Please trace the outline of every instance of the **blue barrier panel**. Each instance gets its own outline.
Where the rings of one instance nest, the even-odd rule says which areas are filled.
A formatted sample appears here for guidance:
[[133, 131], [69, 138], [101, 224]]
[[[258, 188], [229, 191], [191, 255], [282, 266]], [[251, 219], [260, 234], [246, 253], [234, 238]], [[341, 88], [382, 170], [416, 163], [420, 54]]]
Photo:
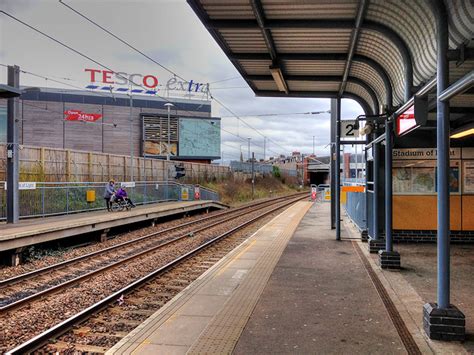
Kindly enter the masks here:
[[369, 237], [373, 237], [374, 236], [373, 223], [373, 201], [374, 195], [373, 191], [369, 191], [368, 196], [368, 212], [367, 223], [368, 229], [367, 227]]
[[366, 194], [359, 192], [348, 192], [345, 207], [345, 209], [350, 218], [351, 218], [361, 231], [366, 230], [367, 226], [366, 209], [365, 210], [366, 202]]

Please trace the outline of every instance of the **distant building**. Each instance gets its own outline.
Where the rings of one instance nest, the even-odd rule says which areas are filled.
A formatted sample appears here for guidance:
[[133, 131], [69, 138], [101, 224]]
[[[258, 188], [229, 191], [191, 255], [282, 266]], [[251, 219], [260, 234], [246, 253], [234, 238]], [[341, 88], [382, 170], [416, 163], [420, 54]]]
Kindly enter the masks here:
[[[103, 92], [92, 92], [85, 90], [71, 90], [47, 88], [26, 88], [20, 98], [20, 123], [19, 138], [20, 144], [26, 145], [127, 155], [142, 156], [165, 159], [169, 151], [172, 160], [181, 160], [207, 163], [221, 158], [220, 145], [221, 140], [220, 129], [221, 122], [220, 118], [211, 117], [211, 101], [170, 98], [173, 105], [168, 128], [167, 108], [163, 106], [167, 101], [157, 96], [133, 95], [132, 99], [126, 94]], [[0, 143], [6, 143], [6, 99], [0, 99]], [[170, 144], [168, 146], [168, 131]]]

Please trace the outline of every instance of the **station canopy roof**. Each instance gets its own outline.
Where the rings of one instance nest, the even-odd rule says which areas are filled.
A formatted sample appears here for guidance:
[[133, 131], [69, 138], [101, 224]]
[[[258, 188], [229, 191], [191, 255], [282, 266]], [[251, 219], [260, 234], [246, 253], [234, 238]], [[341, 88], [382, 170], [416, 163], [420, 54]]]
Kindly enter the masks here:
[[[384, 108], [401, 106], [419, 89], [433, 79], [436, 73], [436, 15], [435, 0], [200, 0], [187, 0], [191, 7], [257, 96], [351, 98], [359, 102], [367, 114], [384, 112]], [[474, 2], [470, 0], [445, 0], [449, 24], [449, 37], [450, 83], [454, 82], [474, 69]], [[469, 91], [452, 99], [450, 103], [454, 115], [463, 116], [467, 110], [474, 111], [474, 97]], [[436, 92], [433, 84], [430, 93]]]

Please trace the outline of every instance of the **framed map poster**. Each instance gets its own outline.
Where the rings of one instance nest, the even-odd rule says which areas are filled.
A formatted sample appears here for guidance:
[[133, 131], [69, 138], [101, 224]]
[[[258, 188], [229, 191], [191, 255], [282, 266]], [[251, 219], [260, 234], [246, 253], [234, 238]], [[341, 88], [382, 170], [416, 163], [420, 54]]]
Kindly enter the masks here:
[[464, 174], [463, 185], [464, 193], [469, 193], [474, 194], [474, 161], [465, 161], [464, 164], [464, 170], [463, 168]]
[[433, 168], [412, 168], [412, 193], [431, 193], [435, 192], [435, 172]]

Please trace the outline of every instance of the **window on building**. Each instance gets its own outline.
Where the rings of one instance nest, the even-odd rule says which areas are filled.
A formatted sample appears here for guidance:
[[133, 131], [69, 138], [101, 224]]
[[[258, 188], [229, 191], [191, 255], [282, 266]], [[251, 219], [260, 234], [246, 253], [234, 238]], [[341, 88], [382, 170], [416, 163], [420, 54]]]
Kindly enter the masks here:
[[7, 139], [7, 108], [5, 107], [0, 107], [0, 144], [5, 143], [6, 143]]

